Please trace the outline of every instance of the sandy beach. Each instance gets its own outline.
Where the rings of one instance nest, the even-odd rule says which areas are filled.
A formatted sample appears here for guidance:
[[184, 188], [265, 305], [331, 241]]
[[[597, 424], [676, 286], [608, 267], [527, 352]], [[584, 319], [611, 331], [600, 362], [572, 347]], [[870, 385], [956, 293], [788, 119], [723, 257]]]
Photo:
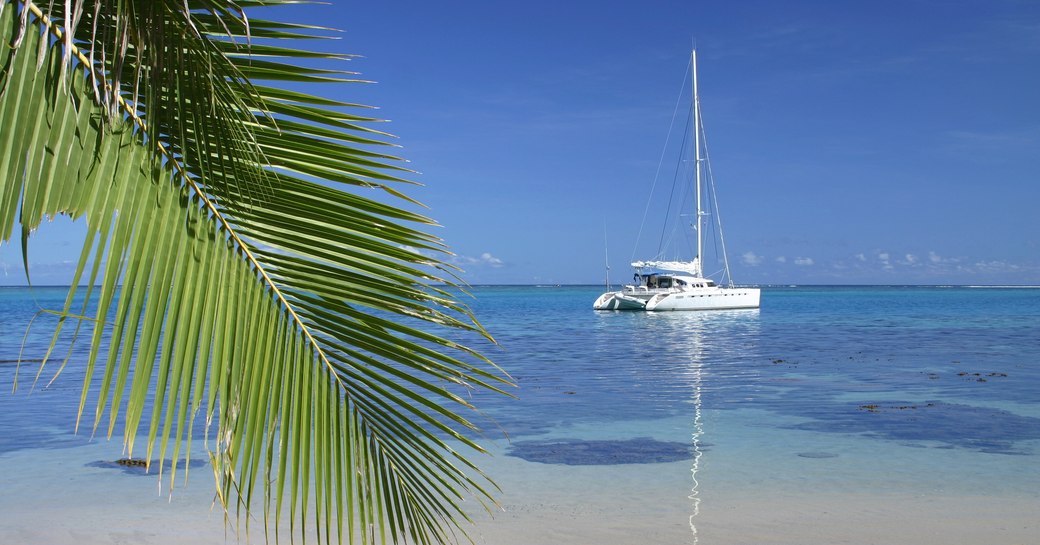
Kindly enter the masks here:
[[535, 505], [506, 505], [507, 512], [497, 516], [495, 522], [479, 524], [476, 534], [478, 543], [505, 545], [595, 544], [614, 545], [693, 543], [717, 545], [762, 544], [860, 544], [893, 545], [1008, 544], [1025, 545], [1035, 543], [1040, 535], [1036, 498], [861, 496], [802, 495], [795, 498], [766, 496], [756, 498], [721, 497], [701, 504], [701, 512], [695, 520], [696, 535], [679, 513], [674, 513], [674, 523], [662, 524], [659, 517], [647, 517], [637, 509], [620, 509], [609, 512], [592, 512], [575, 506]]
[[[476, 523], [469, 533], [478, 544], [496, 545], [791, 544], [952, 545], [987, 544], [1026, 545], [1039, 542], [1040, 497], [1028, 494], [991, 496], [931, 491], [919, 494], [796, 490], [786, 480], [720, 487], [709, 475], [701, 480], [695, 517], [689, 482], [661, 483], [675, 472], [653, 469], [654, 463], [604, 467], [533, 464], [511, 457], [498, 456], [484, 460], [505, 491], [499, 497], [501, 507], [492, 517], [471, 503]], [[172, 497], [159, 489], [155, 475], [134, 475], [121, 470], [87, 465], [118, 450], [118, 445], [100, 442], [81, 447], [51, 450], [22, 450], [0, 456], [3, 473], [0, 500], [0, 535], [5, 543], [100, 545], [208, 545], [216, 543], [265, 543], [259, 523], [248, 538], [225, 533], [221, 514], [212, 508], [212, 481], [207, 466], [192, 469], [188, 486], [179, 484]]]

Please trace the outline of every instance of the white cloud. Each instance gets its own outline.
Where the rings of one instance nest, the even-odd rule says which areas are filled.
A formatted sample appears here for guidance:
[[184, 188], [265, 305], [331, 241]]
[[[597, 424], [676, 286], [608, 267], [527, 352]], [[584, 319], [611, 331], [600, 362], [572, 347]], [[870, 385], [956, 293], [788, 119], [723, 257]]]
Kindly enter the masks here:
[[481, 262], [495, 268], [502, 267], [504, 264], [502, 260], [498, 258], [487, 252], [484, 252], [480, 257], [480, 262]]
[[786, 263], [787, 259], [785, 256], [779, 256], [774, 260], [779, 263]]
[[744, 253], [742, 257], [742, 262], [750, 266], [758, 266], [763, 262], [764, 258], [755, 254], [754, 252], [750, 251]]
[[909, 253], [905, 255], [906, 262], [912, 265], [916, 263], [917, 261], [917, 257], [913, 254], [909, 254]]
[[500, 268], [505, 266], [505, 262], [501, 259], [488, 252], [484, 252], [478, 257], [467, 256], [459, 255], [453, 258], [452, 262], [457, 265], [464, 267], [474, 266], [475, 267], [480, 267], [485, 266], [495, 268]]
[[1016, 272], [1020, 270], [1020, 266], [1002, 261], [995, 260], [991, 261], [987, 261], [977, 262], [973, 265], [975, 270], [981, 273], [991, 273], [1012, 272]]
[[426, 258], [431, 258], [431, 252], [421, 250], [421, 249], [417, 248], [407, 245], [399, 245], [398, 248], [408, 251]]
[[814, 260], [812, 258], [804, 257], [796, 257], [794, 261], [795, 265], [802, 266], [810, 266], [814, 264]]
[[855, 257], [856, 259], [862, 262], [865, 262], [867, 258], [866, 257], [863, 253], [858, 253], [860, 254], [856, 254]]
[[960, 258], [952, 257], [945, 257], [941, 256], [934, 251], [930, 251], [928, 255], [929, 261], [934, 264], [955, 264], [960, 262], [962, 260]]

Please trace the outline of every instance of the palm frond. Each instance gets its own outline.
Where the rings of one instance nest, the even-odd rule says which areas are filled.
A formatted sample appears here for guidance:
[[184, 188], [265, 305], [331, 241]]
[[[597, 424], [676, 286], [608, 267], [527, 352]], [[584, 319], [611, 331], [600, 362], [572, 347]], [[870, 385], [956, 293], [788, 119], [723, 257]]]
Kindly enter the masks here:
[[[0, 141], [0, 244], [20, 233], [23, 247], [44, 219], [63, 213], [86, 222], [87, 237], [51, 348], [69, 321], [86, 330], [91, 343], [79, 413], [87, 411], [91, 381], [100, 381], [91, 425], [113, 434], [121, 417], [127, 454], [143, 451], [148, 459], [189, 456], [199, 413], [213, 426], [206, 443], [229, 520], [248, 521], [254, 508], [263, 507], [265, 531], [278, 531], [287, 508], [291, 533], [304, 535], [310, 518], [321, 536], [345, 540], [448, 541], [467, 518], [456, 502], [466, 495], [490, 502], [493, 485], [455, 446], [480, 451], [460, 388], [481, 388], [505, 393], [509, 377], [476, 351], [441, 336], [453, 330], [488, 336], [449, 288], [454, 270], [436, 255], [449, 256], [443, 242], [424, 231], [434, 221], [407, 209], [416, 203], [397, 190], [409, 173], [394, 155], [383, 152], [385, 133], [370, 127], [378, 120], [344, 110], [355, 106], [302, 92], [295, 85], [356, 80], [353, 74], [305, 67], [304, 60], [345, 58], [283, 43], [313, 36], [317, 28], [252, 18], [255, 7], [294, 3], [289, 0], [218, 2], [203, 0], [76, 0], [49, 12], [31, 2], [0, 0]], [[87, 298], [73, 298], [80, 283]]]

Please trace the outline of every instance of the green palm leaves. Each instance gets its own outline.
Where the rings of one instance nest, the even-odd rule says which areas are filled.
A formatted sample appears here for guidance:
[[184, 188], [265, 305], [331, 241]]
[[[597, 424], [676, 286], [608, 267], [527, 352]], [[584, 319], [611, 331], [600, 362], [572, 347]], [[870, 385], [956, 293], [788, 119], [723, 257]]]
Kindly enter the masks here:
[[457, 502], [466, 494], [489, 500], [487, 479], [459, 454], [459, 446], [480, 450], [469, 438], [468, 403], [459, 394], [468, 387], [499, 391], [509, 380], [478, 353], [440, 335], [437, 330], [484, 333], [450, 291], [451, 270], [439, 256], [449, 255], [439, 240], [415, 227], [434, 224], [403, 207], [413, 204], [390, 186], [399, 183], [395, 157], [377, 152], [383, 134], [365, 127], [375, 120], [349, 113], [353, 106], [305, 94], [295, 84], [349, 80], [349, 74], [305, 67], [314, 59], [339, 58], [284, 45], [310, 36], [314, 28], [254, 18], [254, 7], [293, 3], [288, 0], [221, 2], [202, 0], [71, 0], [49, 11], [30, 2], [0, 0], [0, 223], [0, 244], [20, 235], [23, 245], [44, 219], [61, 213], [85, 220], [88, 230], [74, 281], [91, 287], [71, 290], [57, 328], [91, 339], [81, 411], [95, 405], [93, 424], [112, 434], [122, 415], [127, 450], [157, 460], [186, 456], [203, 424], [220, 496], [230, 515], [240, 520], [261, 504], [265, 529], [284, 527], [284, 514], [294, 534], [307, 535], [307, 520], [321, 538], [352, 541], [445, 541], [465, 517]]

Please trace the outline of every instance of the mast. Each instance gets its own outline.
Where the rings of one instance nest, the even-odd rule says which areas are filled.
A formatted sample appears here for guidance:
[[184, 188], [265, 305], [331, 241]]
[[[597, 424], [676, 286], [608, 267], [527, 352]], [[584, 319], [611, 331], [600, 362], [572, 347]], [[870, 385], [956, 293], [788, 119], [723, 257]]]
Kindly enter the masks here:
[[695, 260], [698, 277], [703, 277], [703, 261], [702, 257], [703, 249], [702, 230], [704, 213], [701, 206], [702, 178], [702, 164], [700, 139], [701, 138], [699, 100], [697, 82], [696, 49], [691, 51], [692, 77], [692, 91], [693, 123], [695, 155], [695, 165], [696, 177], [695, 181], [696, 191], [696, 208], [695, 212], [696, 222], [697, 250]]

